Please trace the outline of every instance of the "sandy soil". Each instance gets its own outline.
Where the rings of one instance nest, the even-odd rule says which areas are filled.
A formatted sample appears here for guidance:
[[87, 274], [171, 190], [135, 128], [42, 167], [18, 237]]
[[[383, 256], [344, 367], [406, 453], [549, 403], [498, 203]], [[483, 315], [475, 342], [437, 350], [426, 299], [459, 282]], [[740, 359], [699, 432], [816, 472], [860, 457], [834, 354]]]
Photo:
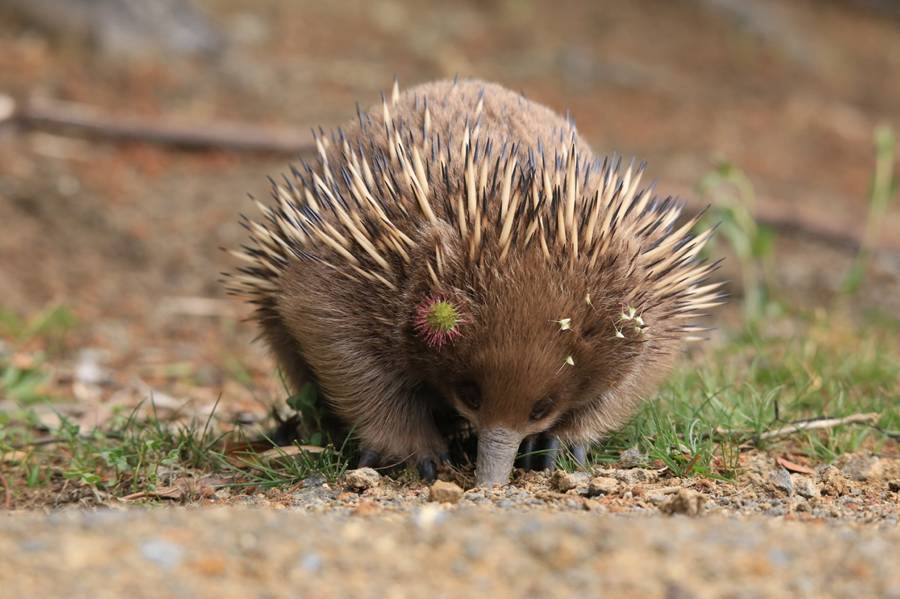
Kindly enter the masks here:
[[900, 554], [900, 532], [831, 524], [804, 524], [767, 519], [742, 520], [711, 518], [699, 522], [686, 517], [613, 518], [596, 514], [550, 513], [527, 514], [433, 504], [391, 517], [331, 514], [314, 515], [277, 510], [178, 510], [71, 512], [45, 518], [27, 515], [0, 520], [0, 549], [5, 557], [0, 566], [0, 577], [9, 596], [130, 597], [214, 596], [219, 597], [457, 597], [475, 594], [496, 597], [559, 597], [608, 595], [630, 597], [896, 597], [900, 592], [900, 573], [891, 557]]

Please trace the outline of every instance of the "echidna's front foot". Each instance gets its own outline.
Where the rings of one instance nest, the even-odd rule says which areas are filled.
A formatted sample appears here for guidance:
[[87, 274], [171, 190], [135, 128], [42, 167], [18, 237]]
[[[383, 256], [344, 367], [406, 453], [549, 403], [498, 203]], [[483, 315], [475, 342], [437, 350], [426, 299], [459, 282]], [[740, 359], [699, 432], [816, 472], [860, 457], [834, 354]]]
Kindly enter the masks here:
[[578, 466], [583, 467], [587, 465], [587, 445], [583, 444], [578, 444], [570, 446], [570, 451], [574, 459]]
[[[445, 451], [440, 453], [427, 453], [412, 457], [407, 463], [415, 466], [418, 473], [423, 480], [428, 483], [434, 482], [437, 477], [438, 470], [441, 464], [450, 463], [449, 454]], [[387, 460], [383, 455], [376, 451], [365, 448], [361, 450], [357, 465], [358, 468], [368, 467], [375, 468], [389, 468], [403, 465], [395, 460]]]
[[560, 446], [559, 438], [551, 434], [541, 433], [526, 437], [520, 444], [516, 466], [528, 470], [550, 470], [554, 469]]
[[360, 468], [368, 467], [373, 468], [377, 468], [381, 466], [383, 462], [382, 456], [378, 452], [368, 449], [363, 448], [360, 452], [357, 467]]

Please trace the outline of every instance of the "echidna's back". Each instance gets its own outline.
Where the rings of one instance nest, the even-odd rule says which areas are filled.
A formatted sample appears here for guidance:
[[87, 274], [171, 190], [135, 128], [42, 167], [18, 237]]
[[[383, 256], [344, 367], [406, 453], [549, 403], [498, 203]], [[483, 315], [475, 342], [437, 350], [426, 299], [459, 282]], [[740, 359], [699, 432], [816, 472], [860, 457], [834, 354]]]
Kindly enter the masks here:
[[[574, 132], [576, 149], [583, 156], [591, 156], [590, 146], [577, 134], [574, 124], [549, 109], [497, 84], [475, 79], [461, 80], [444, 80], [422, 84], [400, 92], [397, 102], [390, 102], [391, 118], [395, 126], [421, 138], [424, 108], [427, 103], [431, 123], [430, 132], [442, 144], [459, 150], [467, 127], [473, 137], [479, 137], [483, 152], [484, 144], [490, 143], [495, 154], [505, 144], [516, 145], [521, 165], [531, 156], [537, 161], [551, 163], [559, 152], [565, 153], [571, 146]], [[352, 148], [361, 142], [370, 157], [379, 151], [389, 154], [388, 140], [383, 127], [383, 104], [373, 104], [362, 117], [368, 123], [364, 129], [358, 119], [345, 128], [344, 133]], [[451, 178], [461, 173], [465, 163], [457, 156], [448, 162]], [[340, 144], [329, 147], [329, 159], [339, 164], [343, 160]]]
[[[409, 115], [413, 118], [420, 113], [422, 104], [426, 98], [429, 105], [434, 131], [450, 133], [452, 139], [462, 139], [466, 125], [475, 128], [474, 115], [479, 101], [484, 100], [480, 118], [481, 136], [485, 139], [492, 139], [495, 145], [508, 141], [536, 150], [540, 144], [551, 153], [562, 143], [568, 145], [575, 129], [573, 124], [551, 110], [497, 84], [476, 80], [444, 80], [424, 84], [411, 88], [401, 94], [398, 109], [399, 119]], [[588, 152], [589, 148], [583, 140], [577, 138], [579, 152]], [[380, 110], [379, 105], [372, 110]]]

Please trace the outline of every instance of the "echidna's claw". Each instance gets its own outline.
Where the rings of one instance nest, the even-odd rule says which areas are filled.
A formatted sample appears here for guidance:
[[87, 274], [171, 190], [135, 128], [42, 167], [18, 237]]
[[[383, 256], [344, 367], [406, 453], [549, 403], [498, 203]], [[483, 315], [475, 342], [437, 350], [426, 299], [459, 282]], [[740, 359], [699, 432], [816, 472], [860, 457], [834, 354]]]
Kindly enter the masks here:
[[437, 472], [437, 464], [433, 458], [428, 457], [419, 460], [417, 463], [417, 469], [421, 477], [425, 482], [430, 483], [434, 482], [436, 480]]
[[521, 468], [525, 470], [530, 470], [532, 465], [533, 452], [537, 439], [537, 435], [532, 435], [527, 437], [521, 442], [517, 458], [515, 464], [516, 468]]
[[560, 447], [560, 443], [559, 438], [553, 435], [545, 435], [539, 441], [538, 453], [536, 453], [532, 462], [532, 469], [537, 470], [551, 470], [555, 469], [556, 462]]
[[357, 467], [359, 468], [368, 467], [376, 468], [381, 464], [382, 460], [381, 455], [374, 451], [366, 449], [361, 449]]
[[555, 435], [542, 433], [526, 437], [520, 445], [516, 466], [528, 470], [554, 470], [560, 446], [560, 441]]
[[570, 451], [576, 463], [581, 467], [585, 466], [587, 462], [587, 448], [585, 444], [578, 444], [571, 446]]

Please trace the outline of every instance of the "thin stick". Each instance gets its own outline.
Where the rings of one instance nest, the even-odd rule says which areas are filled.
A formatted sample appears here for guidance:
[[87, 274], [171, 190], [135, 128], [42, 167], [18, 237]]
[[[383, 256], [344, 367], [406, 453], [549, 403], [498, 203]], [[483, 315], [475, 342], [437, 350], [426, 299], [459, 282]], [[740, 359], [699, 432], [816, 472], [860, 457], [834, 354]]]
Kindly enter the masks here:
[[179, 122], [131, 116], [112, 116], [88, 105], [44, 99], [17, 105], [9, 96], [0, 95], [0, 104], [6, 108], [0, 111], [0, 123], [11, 122], [27, 129], [56, 131], [91, 138], [150, 143], [192, 150], [227, 150], [232, 151], [289, 154], [312, 154], [317, 150], [311, 133], [283, 127], [273, 130], [237, 123], [213, 122], [200, 126]]
[[[859, 413], [840, 418], [818, 418], [794, 421], [786, 426], [765, 432], [753, 437], [749, 442], [756, 446], [761, 442], [805, 431], [829, 429], [848, 424], [874, 424], [881, 416], [877, 413]], [[738, 437], [753, 434], [747, 430], [725, 429], [717, 428], [714, 434], [726, 437]]]

